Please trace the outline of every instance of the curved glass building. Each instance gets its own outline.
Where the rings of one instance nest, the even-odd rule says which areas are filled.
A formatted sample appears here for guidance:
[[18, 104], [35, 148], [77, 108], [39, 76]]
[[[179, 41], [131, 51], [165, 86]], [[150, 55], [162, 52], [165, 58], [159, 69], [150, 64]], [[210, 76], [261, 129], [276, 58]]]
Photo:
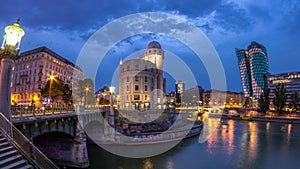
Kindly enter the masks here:
[[253, 97], [254, 99], [258, 99], [264, 88], [267, 87], [266, 75], [269, 73], [269, 66], [267, 53], [266, 48], [262, 45], [256, 42], [251, 42], [251, 44], [249, 45], [247, 50], [243, 49], [236, 49], [236, 53], [238, 60], [240, 70], [243, 89], [244, 95], [247, 97]]

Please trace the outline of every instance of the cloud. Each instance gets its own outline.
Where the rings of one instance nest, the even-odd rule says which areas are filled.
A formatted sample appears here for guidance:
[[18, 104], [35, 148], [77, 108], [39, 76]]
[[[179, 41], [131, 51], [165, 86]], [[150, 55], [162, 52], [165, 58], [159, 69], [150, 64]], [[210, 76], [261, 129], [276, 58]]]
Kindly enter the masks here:
[[[13, 23], [17, 18], [21, 18], [21, 24], [24, 28], [26, 33], [23, 41], [21, 45], [21, 50], [27, 50], [42, 46], [47, 46], [63, 56], [73, 61], [75, 60], [86, 40], [99, 29], [106, 24], [120, 17], [140, 12], [163, 12], [173, 14], [181, 17], [191, 22], [204, 31], [216, 47], [222, 60], [225, 64], [226, 73], [230, 75], [229, 85], [237, 90], [241, 89], [240, 85], [239, 72], [232, 68], [236, 63], [234, 48], [246, 48], [251, 41], [255, 40], [265, 45], [268, 51], [271, 68], [277, 72], [283, 72], [287, 70], [299, 70], [300, 66], [288, 61], [297, 59], [298, 42], [300, 34], [300, 22], [298, 21], [300, 17], [300, 1], [296, 0], [269, 0], [265, 1], [259, 0], [219, 0], [201, 1], [197, 0], [179, 1], [168, 0], [164, 1], [155, 0], [139, 1], [116, 1], [102, 0], [81, 2], [79, 3], [73, 0], [55, 1], [39, 1], [29, 0], [25, 3], [21, 0], [13, 0], [1, 4], [0, 17], [1, 15], [0, 27], [4, 28], [8, 24]], [[121, 44], [115, 50], [116, 55], [126, 55], [126, 50], [130, 45], [135, 46], [132, 50], [139, 50], [145, 47], [142, 41], [150, 40], [142, 36], [142, 39], [133, 39], [126, 44]], [[172, 42], [162, 37], [157, 39], [165, 43], [164, 46], [168, 47]], [[283, 54], [287, 59], [281, 60]], [[4, 34], [1, 28], [0, 33]]]

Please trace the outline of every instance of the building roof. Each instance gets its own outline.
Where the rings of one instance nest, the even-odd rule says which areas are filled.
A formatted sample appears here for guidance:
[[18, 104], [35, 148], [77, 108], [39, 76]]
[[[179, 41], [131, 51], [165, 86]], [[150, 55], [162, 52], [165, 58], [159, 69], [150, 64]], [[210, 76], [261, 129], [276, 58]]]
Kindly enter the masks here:
[[161, 45], [156, 41], [153, 41], [149, 43], [147, 47], [147, 49], [154, 48], [161, 49]]
[[41, 47], [27, 51], [21, 53], [19, 58], [20, 58], [33, 54], [41, 52], [44, 52], [49, 54], [59, 60], [65, 63], [72, 65], [73, 67], [77, 67], [76, 68], [81, 70], [80, 68], [70, 61], [59, 55], [50, 49], [44, 46]]

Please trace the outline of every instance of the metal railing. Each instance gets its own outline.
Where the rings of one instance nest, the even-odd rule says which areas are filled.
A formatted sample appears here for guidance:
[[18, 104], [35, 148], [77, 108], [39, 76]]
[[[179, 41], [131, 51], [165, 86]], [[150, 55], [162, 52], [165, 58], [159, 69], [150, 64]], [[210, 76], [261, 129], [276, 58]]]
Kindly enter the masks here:
[[12, 106], [11, 109], [12, 115], [13, 117], [18, 116], [35, 116], [51, 114], [60, 114], [64, 113], [73, 112], [75, 111], [74, 106], [66, 107], [47, 107], [39, 108], [24, 106]]
[[31, 141], [18, 130], [0, 111], [0, 129], [2, 132], [10, 141], [29, 162], [36, 168], [45, 169], [59, 169], [56, 165], [41, 152], [37, 147], [33, 145]]

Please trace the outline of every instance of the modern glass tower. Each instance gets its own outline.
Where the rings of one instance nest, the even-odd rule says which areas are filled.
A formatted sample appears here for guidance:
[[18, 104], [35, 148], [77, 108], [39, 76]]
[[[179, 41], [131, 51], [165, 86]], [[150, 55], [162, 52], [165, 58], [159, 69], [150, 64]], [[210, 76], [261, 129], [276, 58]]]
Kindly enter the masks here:
[[240, 70], [243, 89], [244, 95], [247, 97], [253, 97], [254, 99], [258, 99], [264, 88], [267, 87], [266, 75], [269, 73], [269, 67], [268, 58], [266, 50], [266, 48], [262, 45], [256, 42], [251, 42], [251, 44], [249, 45], [247, 50], [241, 49], [236, 49], [236, 53], [238, 60]]

